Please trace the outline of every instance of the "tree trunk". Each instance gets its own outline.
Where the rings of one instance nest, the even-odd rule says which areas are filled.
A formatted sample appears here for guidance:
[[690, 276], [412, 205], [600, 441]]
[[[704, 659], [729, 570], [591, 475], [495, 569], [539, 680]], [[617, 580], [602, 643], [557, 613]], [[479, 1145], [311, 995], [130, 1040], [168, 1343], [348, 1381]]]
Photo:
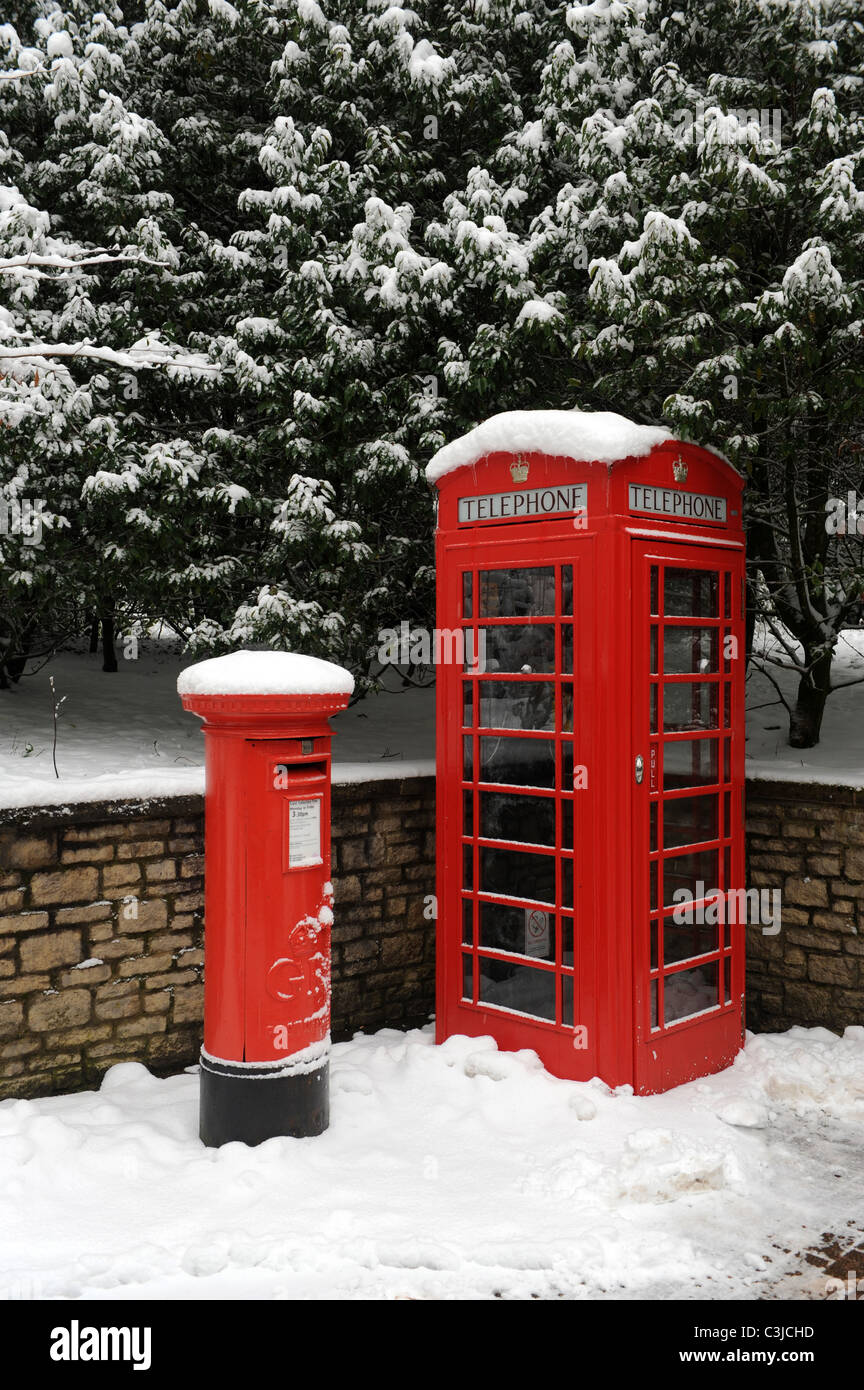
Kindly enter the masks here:
[[32, 640], [36, 631], [36, 622], [32, 618], [25, 622], [18, 637], [16, 648], [11, 655], [7, 652], [4, 659], [5, 673], [13, 683], [17, 684], [24, 673], [29, 656]]
[[796, 701], [790, 720], [789, 745], [798, 748], [809, 748], [818, 745], [826, 701], [830, 692], [830, 681], [833, 647], [812, 660], [805, 646], [805, 659], [808, 663], [809, 670], [800, 677]]
[[103, 662], [102, 668], [103, 672], [114, 672], [118, 671], [118, 666], [114, 642], [114, 620], [113, 615], [103, 615], [101, 619]]

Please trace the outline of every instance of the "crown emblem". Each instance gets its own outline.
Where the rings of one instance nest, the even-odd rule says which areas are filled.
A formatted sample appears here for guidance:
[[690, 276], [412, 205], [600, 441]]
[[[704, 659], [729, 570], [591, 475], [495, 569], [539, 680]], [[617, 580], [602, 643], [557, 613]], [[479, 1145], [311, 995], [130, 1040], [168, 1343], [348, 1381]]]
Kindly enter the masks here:
[[529, 472], [529, 464], [522, 455], [519, 455], [515, 461], [510, 466], [511, 477], [515, 483], [523, 483], [528, 480]]
[[688, 464], [679, 456], [677, 460], [673, 463], [673, 476], [676, 482], [685, 482], [688, 475]]

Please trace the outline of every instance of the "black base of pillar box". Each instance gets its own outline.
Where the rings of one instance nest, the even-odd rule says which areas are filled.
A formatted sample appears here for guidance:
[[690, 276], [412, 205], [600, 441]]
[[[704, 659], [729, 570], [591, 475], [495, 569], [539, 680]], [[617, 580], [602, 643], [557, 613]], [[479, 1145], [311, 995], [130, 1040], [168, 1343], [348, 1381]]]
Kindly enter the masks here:
[[329, 1062], [325, 1060], [313, 1070], [290, 1071], [282, 1064], [272, 1068], [255, 1068], [207, 1058], [202, 1054], [200, 1061], [200, 1103], [199, 1136], [207, 1147], [218, 1147], [230, 1142], [240, 1142], [253, 1146], [275, 1137], [309, 1137], [321, 1134], [329, 1125]]

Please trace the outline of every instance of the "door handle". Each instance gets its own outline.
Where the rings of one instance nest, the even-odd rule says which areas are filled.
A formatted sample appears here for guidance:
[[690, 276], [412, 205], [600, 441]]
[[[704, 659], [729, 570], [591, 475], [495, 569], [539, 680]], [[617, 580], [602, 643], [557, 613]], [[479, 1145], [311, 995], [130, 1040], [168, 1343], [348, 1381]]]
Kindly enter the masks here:
[[637, 755], [635, 759], [635, 765], [634, 769], [635, 773], [635, 780], [637, 784], [642, 784], [644, 773], [644, 760], [642, 755]]

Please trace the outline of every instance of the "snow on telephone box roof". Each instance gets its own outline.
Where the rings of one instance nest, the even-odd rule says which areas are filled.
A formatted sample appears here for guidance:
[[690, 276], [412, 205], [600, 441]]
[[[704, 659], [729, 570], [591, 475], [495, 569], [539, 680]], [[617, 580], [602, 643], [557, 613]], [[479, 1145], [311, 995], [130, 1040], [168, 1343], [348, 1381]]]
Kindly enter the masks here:
[[183, 669], [177, 680], [178, 694], [352, 694], [355, 680], [349, 671], [334, 663], [307, 655], [277, 651], [243, 650], [206, 660]]
[[578, 460], [611, 464], [627, 458], [645, 455], [653, 448], [675, 438], [667, 428], [636, 423], [614, 412], [584, 412], [578, 409], [567, 410], [508, 411], [492, 416], [464, 435], [441, 448], [433, 457], [426, 468], [427, 482], [434, 483], [456, 469], [475, 463], [490, 453], [501, 452], [525, 453], [532, 452]]

